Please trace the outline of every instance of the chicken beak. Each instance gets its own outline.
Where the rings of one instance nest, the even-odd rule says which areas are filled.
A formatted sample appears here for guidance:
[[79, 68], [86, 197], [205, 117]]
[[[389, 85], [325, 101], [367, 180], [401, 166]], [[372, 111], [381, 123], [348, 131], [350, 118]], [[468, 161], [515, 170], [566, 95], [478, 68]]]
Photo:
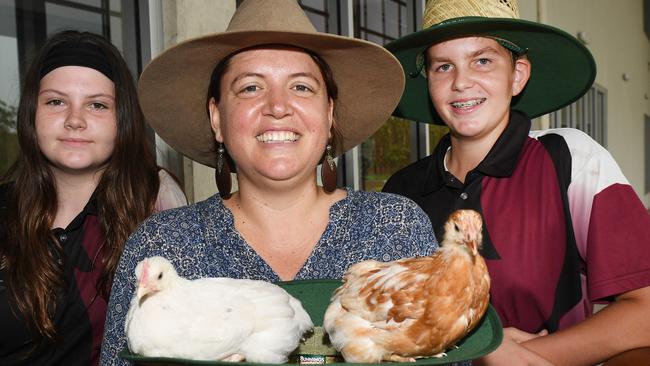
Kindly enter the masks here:
[[144, 299], [148, 296], [158, 291], [158, 289], [155, 282], [150, 281], [145, 277], [140, 280], [137, 287], [136, 292], [136, 297], [140, 305]]
[[475, 236], [467, 234], [465, 238], [465, 244], [469, 250], [470, 253], [475, 257], [478, 253], [478, 248], [480, 240]]
[[136, 291], [136, 297], [139, 303], [141, 302], [142, 298], [148, 294], [149, 292], [149, 291], [146, 285], [140, 284], [139, 284]]
[[136, 291], [136, 296], [139, 305], [142, 305], [143, 301], [144, 301], [150, 296], [158, 292], [158, 288], [154, 285], [139, 285]]

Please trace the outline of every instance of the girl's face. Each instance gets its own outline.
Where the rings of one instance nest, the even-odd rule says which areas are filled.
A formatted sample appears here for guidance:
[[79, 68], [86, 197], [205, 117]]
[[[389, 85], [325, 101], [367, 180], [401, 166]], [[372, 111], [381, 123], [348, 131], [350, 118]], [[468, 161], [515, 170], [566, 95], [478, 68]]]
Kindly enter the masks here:
[[113, 153], [117, 132], [115, 94], [113, 82], [101, 73], [91, 68], [76, 66], [63, 66], [52, 71], [41, 79], [37, 103], [35, 126], [39, 148], [55, 171], [75, 175], [94, 173], [102, 169]]
[[333, 120], [333, 103], [328, 97], [325, 82], [319, 68], [310, 55], [294, 48], [273, 48], [269, 49], [255, 49], [239, 53], [230, 60], [230, 64], [221, 81], [221, 95], [219, 103], [210, 102], [211, 121], [217, 141], [224, 142], [237, 167], [238, 178], [258, 182], [284, 182], [293, 183], [301, 179], [315, 179], [315, 168], [319, 163], [328, 141]]

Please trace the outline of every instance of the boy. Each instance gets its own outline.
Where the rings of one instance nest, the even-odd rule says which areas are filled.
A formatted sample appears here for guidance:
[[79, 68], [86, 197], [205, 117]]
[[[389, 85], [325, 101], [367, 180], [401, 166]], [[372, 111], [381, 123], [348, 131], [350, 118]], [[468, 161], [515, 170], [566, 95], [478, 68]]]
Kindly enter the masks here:
[[[408, 81], [397, 115], [418, 121], [445, 123], [450, 130], [430, 156], [403, 169], [392, 176], [383, 191], [401, 194], [414, 200], [428, 213], [437, 236], [441, 239], [443, 222], [454, 209], [471, 208], [483, 213], [485, 225], [482, 253], [486, 259], [492, 280], [491, 301], [506, 328], [504, 341], [497, 351], [481, 360], [486, 364], [595, 364], [627, 350], [650, 346], [650, 318], [645, 315], [650, 306], [650, 216], [608, 152], [582, 132], [570, 129], [529, 132], [531, 119], [570, 104], [586, 92], [595, 78], [595, 64], [589, 51], [570, 35], [556, 28], [519, 19], [516, 0], [428, 0], [422, 30], [387, 45], [403, 64]], [[592, 306], [597, 300], [612, 303], [592, 317]]]

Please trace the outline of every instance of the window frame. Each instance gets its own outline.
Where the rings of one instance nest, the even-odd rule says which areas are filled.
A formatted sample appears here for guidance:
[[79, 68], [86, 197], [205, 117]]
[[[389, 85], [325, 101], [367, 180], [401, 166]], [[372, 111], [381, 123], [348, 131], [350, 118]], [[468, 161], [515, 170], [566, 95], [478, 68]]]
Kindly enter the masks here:
[[549, 128], [573, 128], [578, 129], [586, 133], [603, 146], [606, 147], [607, 141], [607, 89], [595, 83], [594, 83], [584, 96], [573, 103], [559, 110], [549, 113]]

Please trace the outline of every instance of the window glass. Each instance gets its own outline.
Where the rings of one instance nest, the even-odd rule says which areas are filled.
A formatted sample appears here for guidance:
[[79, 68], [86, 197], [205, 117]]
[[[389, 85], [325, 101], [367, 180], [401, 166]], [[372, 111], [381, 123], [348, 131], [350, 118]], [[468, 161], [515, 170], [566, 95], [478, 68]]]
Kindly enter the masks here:
[[407, 30], [403, 28], [406, 24], [402, 22], [401, 13], [402, 8], [399, 3], [390, 1], [385, 4], [385, 22], [384, 31], [387, 36], [395, 39], [399, 37], [400, 34], [405, 34]]
[[123, 53], [122, 23], [122, 19], [121, 16], [110, 16], [110, 38], [112, 43]]
[[299, 0], [299, 2], [309, 19], [318, 31], [336, 34], [339, 34], [338, 20], [339, 18], [337, 12], [337, 2], [332, 0]]
[[362, 162], [364, 190], [375, 191], [380, 191], [390, 175], [400, 168], [404, 167], [410, 163], [411, 158], [410, 135], [411, 127], [413, 122], [403, 119], [394, 117], [390, 117], [388, 121], [370, 138], [362, 144]]
[[0, 175], [4, 173], [9, 166], [15, 159], [17, 155], [17, 145], [15, 127], [15, 118], [19, 97], [20, 89], [19, 85], [18, 48], [16, 34], [15, 12], [13, 0], [0, 0], [0, 51], [0, 66], [0, 81], [0, 124]]
[[448, 127], [439, 125], [430, 124], [428, 127], [428, 135], [429, 151], [433, 151], [442, 137], [449, 132]]
[[[360, 12], [360, 23], [359, 25], [362, 32], [375, 33], [379, 35], [384, 33], [383, 28], [385, 23], [383, 19], [383, 10], [385, 3], [384, 1], [360, 0], [358, 8]], [[365, 34], [363, 34], [361, 38], [365, 38]]]
[[110, 7], [111, 11], [120, 12], [121, 12], [122, 8], [121, 3], [122, 0], [110, 0]]
[[90, 32], [100, 34], [102, 34], [102, 15], [99, 13], [83, 10], [46, 2], [45, 7], [46, 14], [47, 34], [52, 34], [58, 31], [73, 28], [77, 30]]
[[303, 7], [308, 7], [314, 9], [314, 10], [325, 11], [327, 10], [325, 0], [301, 0], [300, 2]]
[[90, 6], [95, 7], [101, 7], [101, 4], [102, 0], [68, 0], [71, 2], [78, 3], [78, 4]]

